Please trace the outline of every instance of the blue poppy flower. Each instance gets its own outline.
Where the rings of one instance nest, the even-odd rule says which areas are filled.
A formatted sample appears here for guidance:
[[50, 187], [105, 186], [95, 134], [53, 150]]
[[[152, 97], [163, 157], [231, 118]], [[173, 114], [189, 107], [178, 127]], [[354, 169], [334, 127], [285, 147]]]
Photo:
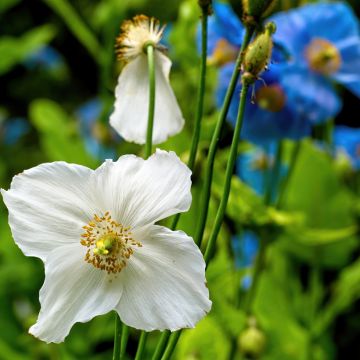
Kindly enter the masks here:
[[239, 235], [233, 236], [232, 241], [232, 247], [234, 252], [235, 258], [235, 265], [239, 268], [244, 268], [248, 267], [252, 265], [259, 248], [259, 241], [257, 235], [251, 231], [247, 230], [242, 232], [240, 236]]
[[[240, 20], [229, 5], [224, 3], [214, 2], [213, 7], [214, 13], [208, 20], [208, 33], [207, 42], [209, 58], [208, 59], [209, 63], [220, 66], [225, 64], [230, 61], [234, 61], [236, 58], [241, 45], [244, 32], [244, 28]], [[201, 28], [199, 25], [197, 33], [197, 39], [198, 51], [201, 52]]]
[[115, 158], [117, 152], [112, 147], [106, 144], [110, 137], [110, 140], [115, 140], [120, 138], [109, 127], [99, 122], [99, 120], [103, 107], [102, 102], [96, 98], [86, 102], [77, 109], [75, 113], [80, 123], [80, 131], [84, 139], [86, 148], [92, 155], [100, 160]]
[[335, 147], [337, 151], [343, 151], [348, 157], [352, 165], [355, 170], [360, 170], [360, 128], [352, 128], [345, 126], [336, 126], [333, 135], [333, 140]]
[[271, 143], [265, 147], [252, 147], [241, 153], [238, 157], [236, 163], [236, 173], [242, 181], [253, 189], [257, 194], [261, 195], [265, 194], [268, 175], [272, 167], [274, 159], [275, 147], [275, 143]]
[[307, 114], [312, 122], [319, 123], [337, 115], [341, 108], [342, 103], [333, 86], [333, 82], [341, 84], [360, 97], [360, 37], [358, 20], [349, 5], [343, 2], [322, 2], [324, 3], [309, 4], [293, 10], [276, 14], [270, 19], [276, 23], [277, 29], [273, 39], [279, 43], [291, 54], [291, 61], [282, 78], [282, 83], [289, 98], [293, 100], [297, 110], [302, 114]]
[[40, 66], [48, 70], [55, 70], [64, 65], [63, 59], [59, 52], [52, 47], [47, 45], [45, 45], [39, 49], [29, 55], [24, 62], [27, 67], [31, 69]]
[[0, 142], [6, 145], [14, 145], [24, 136], [30, 131], [30, 127], [29, 123], [25, 118], [19, 117], [11, 118], [5, 120], [0, 121]]
[[[286, 138], [297, 140], [310, 134], [311, 130], [311, 125], [306, 116], [295, 111], [294, 99], [288, 97], [281, 82], [280, 75], [283, 70], [283, 64], [272, 63], [268, 71], [266, 71], [261, 75], [263, 80], [258, 80], [255, 84], [253, 90], [253, 94], [249, 93], [244, 115], [244, 119], [241, 136], [244, 139], [260, 145], [271, 143], [275, 140], [280, 140]], [[234, 67], [234, 63], [226, 65], [220, 69], [219, 81], [216, 96], [217, 105], [220, 107], [222, 105]], [[235, 125], [238, 109], [241, 87], [240, 82], [236, 88], [232, 99], [228, 115], [230, 122]]]
[[[280, 51], [273, 51], [273, 62], [270, 66], [270, 69], [262, 74], [262, 80], [257, 81], [253, 89], [255, 104], [251, 103], [252, 97], [249, 93], [242, 131], [242, 138], [258, 144], [264, 144], [285, 138], [299, 139], [310, 134], [311, 126], [306, 116], [295, 111], [294, 100], [287, 95], [281, 82], [281, 75], [284, 70], [284, 57]], [[209, 21], [209, 35], [208, 42], [209, 46], [210, 62], [220, 66], [216, 100], [217, 106], [221, 108], [234, 67], [234, 61], [241, 45], [244, 29], [239, 19], [228, 4], [214, 2], [214, 15]], [[235, 90], [228, 114], [228, 119], [234, 125], [236, 121], [241, 86], [239, 82]]]

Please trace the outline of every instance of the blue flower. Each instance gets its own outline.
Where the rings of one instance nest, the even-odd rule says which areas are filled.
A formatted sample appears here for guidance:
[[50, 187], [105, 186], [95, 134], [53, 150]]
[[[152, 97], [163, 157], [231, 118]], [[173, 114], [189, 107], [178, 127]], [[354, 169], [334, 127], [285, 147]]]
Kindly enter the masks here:
[[332, 81], [341, 84], [360, 97], [360, 43], [359, 24], [355, 15], [349, 6], [342, 2], [323, 3], [309, 4], [293, 10], [276, 14], [270, 19], [277, 24], [277, 30], [274, 36], [274, 40], [283, 46], [291, 55], [291, 61], [282, 79], [282, 83], [289, 98], [294, 102], [297, 111], [301, 114], [307, 115], [312, 122], [319, 123], [337, 115], [341, 108], [342, 103], [333, 86]]
[[29, 123], [25, 118], [19, 117], [14, 117], [0, 122], [0, 143], [7, 145], [14, 145], [24, 136], [30, 131], [30, 127]]
[[333, 138], [334, 144], [337, 151], [340, 150], [344, 152], [349, 158], [354, 169], [359, 171], [360, 167], [360, 128], [352, 128], [344, 126], [336, 126], [334, 131]]
[[251, 231], [247, 230], [243, 231], [241, 235], [233, 236], [232, 241], [232, 247], [234, 252], [235, 258], [235, 265], [239, 268], [245, 268], [251, 266], [258, 251], [259, 245], [259, 241], [257, 235]]
[[[281, 82], [281, 75], [284, 70], [283, 57], [280, 51], [274, 51], [273, 56], [274, 63], [270, 65], [270, 69], [262, 74], [262, 78], [254, 86], [255, 101], [251, 102], [251, 94], [249, 94], [245, 114], [241, 138], [259, 144], [266, 144], [275, 140], [279, 140], [284, 138], [299, 139], [310, 134], [311, 126], [306, 116], [295, 111], [294, 100], [288, 96]], [[241, 45], [244, 29], [239, 19], [228, 4], [214, 2], [214, 15], [209, 21], [209, 46], [210, 62], [220, 66], [216, 100], [217, 106], [221, 107], [227, 90], [234, 67], [234, 61]], [[236, 120], [241, 86], [239, 82], [235, 90], [228, 114], [228, 119], [234, 125]]]
[[[230, 61], [234, 61], [236, 58], [241, 45], [244, 32], [244, 27], [239, 19], [232, 9], [230, 5], [224, 3], [214, 2], [213, 5], [214, 14], [208, 19], [208, 34], [207, 41], [209, 58], [208, 59], [209, 63], [220, 66], [225, 64]], [[199, 25], [197, 33], [197, 43], [199, 52], [201, 52], [201, 28]]]
[[[255, 96], [252, 100], [252, 94], [248, 93], [248, 100], [246, 105], [243, 126], [241, 136], [244, 139], [260, 145], [268, 144], [276, 140], [287, 138], [296, 140], [301, 138], [310, 134], [311, 130], [311, 125], [306, 116], [295, 111], [294, 99], [289, 98], [283, 87], [280, 77], [283, 69], [283, 64], [274, 64], [270, 65], [270, 69], [262, 74], [262, 81], [257, 81], [254, 86], [253, 92]], [[224, 66], [220, 71], [219, 82], [216, 97], [218, 107], [222, 105], [234, 67], [234, 62]], [[236, 88], [232, 99], [228, 115], [230, 122], [235, 125], [238, 109], [241, 87], [240, 82]]]
[[266, 190], [266, 186], [268, 178], [268, 175], [272, 167], [274, 159], [275, 147], [275, 143], [272, 143], [265, 147], [253, 147], [243, 152], [238, 156], [236, 164], [236, 172], [242, 181], [248, 185], [260, 195], [264, 195]]
[[40, 66], [48, 70], [55, 70], [64, 65], [63, 59], [59, 52], [52, 47], [47, 45], [45, 45], [36, 51], [30, 54], [23, 63], [30, 69]]
[[115, 140], [120, 138], [109, 127], [99, 121], [100, 116], [103, 109], [103, 105], [99, 99], [95, 98], [86, 102], [76, 110], [76, 115], [80, 122], [80, 131], [84, 139], [86, 148], [92, 155], [101, 160], [115, 158], [116, 152], [114, 148], [106, 144], [110, 137], [110, 140]]

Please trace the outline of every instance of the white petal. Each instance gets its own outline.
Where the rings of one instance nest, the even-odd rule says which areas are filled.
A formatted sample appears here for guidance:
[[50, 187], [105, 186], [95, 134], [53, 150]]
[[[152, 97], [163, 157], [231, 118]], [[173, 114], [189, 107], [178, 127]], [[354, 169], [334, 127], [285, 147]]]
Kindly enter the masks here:
[[117, 310], [123, 322], [130, 326], [148, 331], [169, 329], [173, 331], [183, 328], [192, 327], [209, 312], [211, 305], [209, 298], [209, 293], [205, 283], [205, 264], [201, 253], [191, 238], [181, 231], [174, 232], [166, 228], [158, 226], [149, 226], [147, 234], [134, 233], [135, 238], [143, 243], [143, 247], [136, 249], [134, 253], [129, 260], [127, 266], [120, 275], [124, 289]]
[[187, 166], [181, 162], [174, 152], [158, 151], [146, 160], [131, 155], [121, 156], [117, 162], [108, 161], [95, 172], [93, 187], [93, 193], [101, 195], [96, 201], [103, 209], [110, 212], [113, 218], [125, 226], [130, 226], [134, 228], [153, 223], [176, 213], [187, 211], [191, 203], [191, 172]]
[[[146, 142], [146, 137], [148, 117], [149, 90], [148, 69], [147, 57], [143, 53], [125, 66], [118, 79], [118, 84], [115, 91], [115, 109], [110, 118], [110, 123], [122, 137], [128, 141], [143, 144]], [[155, 111], [153, 133], [153, 143], [157, 144], [165, 141], [168, 137], [179, 133], [183, 127], [184, 121], [181, 111], [169, 82], [169, 74], [171, 66], [171, 61], [164, 55], [158, 51], [155, 51], [156, 78]]]
[[115, 278], [110, 276], [104, 271], [97, 269], [92, 265], [85, 262], [84, 259], [86, 248], [76, 244], [72, 244], [56, 249], [50, 254], [46, 260], [45, 269], [45, 281], [40, 291], [40, 298], [41, 308], [37, 323], [30, 328], [29, 332], [44, 341], [57, 343], [62, 342], [69, 332], [72, 326], [77, 322], [86, 322], [98, 315], [104, 314], [114, 309], [121, 296], [122, 290], [121, 283]]
[[79, 242], [80, 236], [83, 231], [82, 226], [88, 222], [94, 214], [95, 210], [88, 196], [87, 183], [93, 171], [83, 166], [70, 164], [63, 162], [54, 162], [40, 165], [25, 171], [19, 175], [15, 176], [8, 191], [1, 190], [6, 205], [9, 211], [9, 222], [14, 239], [25, 255], [38, 257], [44, 260], [47, 254], [55, 248], [59, 246], [73, 242]]

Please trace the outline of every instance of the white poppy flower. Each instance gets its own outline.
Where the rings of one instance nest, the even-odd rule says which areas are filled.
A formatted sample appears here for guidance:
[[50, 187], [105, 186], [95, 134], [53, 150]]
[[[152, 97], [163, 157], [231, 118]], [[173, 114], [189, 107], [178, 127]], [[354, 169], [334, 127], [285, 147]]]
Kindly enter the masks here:
[[8, 191], [0, 190], [9, 211], [9, 222], [14, 239], [25, 255], [39, 257], [45, 264], [45, 281], [40, 291], [41, 310], [37, 322], [28, 332], [47, 342], [62, 342], [75, 322], [88, 322], [92, 317], [116, 310], [124, 324], [147, 331], [169, 329], [173, 331], [185, 327], [193, 327], [210, 309], [211, 303], [205, 281], [205, 264], [201, 253], [191, 238], [181, 231], [173, 231], [154, 224], [159, 220], [179, 212], [187, 211], [191, 202], [191, 172], [173, 152], [158, 151], [147, 160], [131, 155], [122, 156], [115, 162], [109, 160], [95, 170], [78, 165], [61, 162], [42, 164], [15, 176]]
[[149, 77], [147, 56], [144, 50], [144, 46], [149, 43], [154, 44], [155, 72], [155, 108], [152, 144], [164, 142], [167, 138], [180, 132], [185, 124], [181, 111], [169, 82], [169, 75], [172, 62], [162, 52], [163, 48], [159, 44], [164, 28], [160, 28], [157, 20], [141, 15], [135, 17], [130, 21], [125, 21], [121, 29], [123, 33], [118, 37], [119, 59], [127, 63], [120, 74], [115, 92], [115, 108], [110, 118], [110, 123], [125, 140], [141, 144], [146, 143], [146, 137], [148, 118], [149, 92]]

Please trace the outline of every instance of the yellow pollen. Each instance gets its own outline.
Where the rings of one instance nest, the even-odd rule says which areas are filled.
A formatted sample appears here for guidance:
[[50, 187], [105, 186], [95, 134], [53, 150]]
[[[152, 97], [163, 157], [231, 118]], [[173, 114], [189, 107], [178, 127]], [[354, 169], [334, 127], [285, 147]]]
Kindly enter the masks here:
[[271, 160], [265, 153], [261, 153], [257, 158], [252, 161], [251, 166], [252, 169], [261, 171], [269, 169], [271, 166], [272, 161]]
[[209, 65], [210, 65], [222, 66], [230, 62], [235, 61], [238, 51], [238, 49], [230, 44], [226, 39], [220, 39], [216, 44], [215, 48], [211, 57], [209, 57], [207, 61]]
[[284, 91], [279, 85], [275, 84], [274, 85], [264, 86], [259, 89], [256, 93], [256, 101], [259, 107], [265, 110], [272, 112], [277, 112], [281, 111], [284, 107], [286, 103], [286, 97]]
[[121, 33], [116, 40], [116, 51], [118, 59], [126, 63], [127, 62], [132, 60], [139, 55], [143, 53], [145, 43], [152, 43], [159, 51], [164, 48], [160, 46], [157, 46], [161, 39], [165, 26], [160, 27], [160, 24], [158, 20], [152, 17], [148, 17], [144, 15], [138, 15], [129, 20], [124, 21], [121, 27]]
[[315, 38], [307, 47], [305, 51], [305, 56], [309, 63], [310, 68], [314, 71], [320, 73], [324, 75], [329, 75], [335, 73], [340, 67], [342, 61], [341, 56], [337, 48], [332, 43], [327, 40], [320, 38]]
[[143, 245], [132, 238], [132, 234], [129, 227], [125, 227], [121, 224], [113, 220], [108, 211], [102, 216], [94, 215], [93, 219], [86, 225], [82, 227], [85, 231], [81, 236], [80, 243], [88, 248], [84, 260], [100, 270], [104, 270], [108, 273], [118, 273], [126, 266], [127, 261], [134, 252], [134, 247], [140, 247]]

